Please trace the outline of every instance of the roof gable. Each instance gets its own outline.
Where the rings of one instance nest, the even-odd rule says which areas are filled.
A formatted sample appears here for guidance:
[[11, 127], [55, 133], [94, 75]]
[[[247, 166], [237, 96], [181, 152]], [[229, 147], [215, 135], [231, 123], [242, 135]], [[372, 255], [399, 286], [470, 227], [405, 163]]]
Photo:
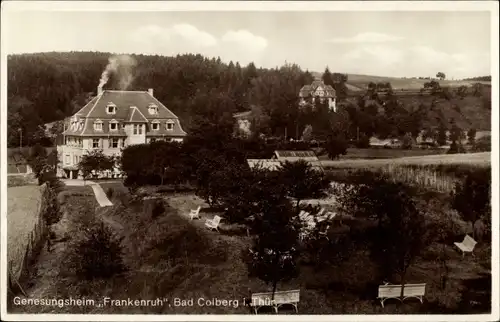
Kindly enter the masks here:
[[131, 111], [128, 119], [126, 120], [129, 122], [148, 122], [148, 120], [144, 115], [136, 106], [132, 106], [131, 108], [130, 106], [130, 111]]
[[[107, 119], [111, 118], [125, 120], [130, 117], [130, 107], [134, 105], [146, 120], [157, 119], [175, 119], [179, 118], [153, 96], [149, 93], [145, 91], [123, 91], [105, 90], [102, 94], [96, 97], [88, 104], [84, 108], [78, 112], [78, 116], [93, 118]], [[108, 114], [106, 111], [106, 107], [111, 101], [116, 107], [116, 114]], [[148, 114], [148, 109], [151, 104], [158, 106], [158, 114], [152, 115]]]

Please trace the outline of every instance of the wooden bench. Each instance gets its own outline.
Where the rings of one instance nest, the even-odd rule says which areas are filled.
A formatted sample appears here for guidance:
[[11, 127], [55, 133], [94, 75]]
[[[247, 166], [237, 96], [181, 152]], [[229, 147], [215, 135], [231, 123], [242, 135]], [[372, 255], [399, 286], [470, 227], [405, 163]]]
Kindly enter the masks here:
[[462, 257], [464, 257], [465, 253], [468, 252], [470, 252], [474, 257], [473, 249], [474, 251], [475, 246], [477, 243], [475, 240], [468, 235], [466, 235], [461, 243], [456, 242], [454, 243], [462, 252]]
[[278, 291], [274, 293], [274, 300], [272, 300], [272, 292], [259, 293], [255, 293], [251, 295], [251, 302], [250, 306], [254, 309], [255, 314], [258, 314], [258, 310], [262, 307], [268, 306], [272, 307], [277, 314], [279, 308], [284, 305], [292, 305], [295, 309], [296, 313], [298, 313], [298, 305], [300, 298], [300, 290], [290, 290], [288, 291]]
[[421, 284], [404, 284], [403, 297], [401, 297], [401, 291], [402, 285], [394, 285], [388, 284], [384, 285], [380, 285], [378, 291], [378, 298], [381, 302], [382, 307], [384, 307], [384, 301], [392, 298], [400, 300], [402, 302], [409, 298], [415, 298], [419, 299], [422, 304], [423, 302], [423, 298], [425, 294], [425, 290], [426, 284], [425, 283]]

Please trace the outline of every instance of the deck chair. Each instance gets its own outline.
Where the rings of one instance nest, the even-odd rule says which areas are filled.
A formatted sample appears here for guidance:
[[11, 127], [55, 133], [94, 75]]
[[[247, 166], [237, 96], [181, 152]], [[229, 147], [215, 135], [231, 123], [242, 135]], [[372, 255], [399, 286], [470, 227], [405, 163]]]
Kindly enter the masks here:
[[461, 243], [456, 242], [454, 243], [462, 252], [462, 257], [464, 257], [465, 253], [468, 252], [470, 252], [474, 257], [473, 251], [477, 243], [473, 238], [468, 235], [466, 235]]
[[200, 219], [199, 213], [201, 209], [201, 206], [198, 207], [198, 208], [194, 210], [190, 210], [190, 211], [189, 215], [191, 220], [196, 219], [194, 218]]
[[215, 229], [216, 230], [218, 231], [218, 227], [222, 218], [220, 216], [216, 215], [212, 220], [206, 220], [205, 225], [205, 227], [210, 229], [211, 230]]

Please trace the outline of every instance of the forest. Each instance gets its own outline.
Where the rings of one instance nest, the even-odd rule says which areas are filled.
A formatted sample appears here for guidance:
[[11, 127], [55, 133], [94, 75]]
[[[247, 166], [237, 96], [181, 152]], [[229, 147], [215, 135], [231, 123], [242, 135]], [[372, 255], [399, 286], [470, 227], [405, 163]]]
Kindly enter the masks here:
[[[154, 88], [154, 95], [180, 118], [184, 128], [188, 131], [194, 119], [208, 108], [228, 116], [236, 112], [253, 110], [254, 132], [279, 137], [287, 133], [288, 137], [299, 138], [308, 125], [312, 126], [314, 137], [320, 139], [332, 134], [341, 135], [349, 139], [358, 139], [375, 135], [379, 137], [399, 137], [408, 133], [416, 135], [424, 130], [436, 136], [438, 128], [449, 129], [457, 123], [464, 129], [490, 129], [486, 121], [491, 112], [490, 88], [450, 90], [446, 89], [433, 90], [431, 95], [401, 98], [390, 90], [390, 84], [372, 84], [366, 92], [350, 93], [347, 87], [348, 75], [325, 69], [321, 77], [336, 89], [339, 113], [330, 113], [326, 106], [299, 108], [297, 94], [302, 86], [311, 83], [314, 78], [312, 73], [295, 64], [288, 64], [270, 69], [259, 68], [252, 63], [242, 67], [238, 62], [223, 63], [220, 58], [209, 58], [193, 54], [171, 56], [126, 55], [126, 63], [116, 66], [103, 89], [145, 90]], [[111, 62], [112, 53], [94, 52], [51, 52], [8, 56], [8, 147], [30, 146], [36, 143], [51, 145], [53, 141], [46, 137], [44, 124], [64, 119], [85, 105], [96, 92], [103, 72]]]

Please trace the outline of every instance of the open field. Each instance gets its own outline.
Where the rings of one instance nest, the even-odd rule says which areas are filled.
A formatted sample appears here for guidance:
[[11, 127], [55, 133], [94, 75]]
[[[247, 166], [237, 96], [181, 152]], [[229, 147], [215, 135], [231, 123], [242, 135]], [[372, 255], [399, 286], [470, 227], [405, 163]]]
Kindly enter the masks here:
[[[420, 90], [426, 82], [430, 82], [430, 79], [424, 79], [404, 78], [394, 77], [378, 76], [354, 74], [348, 74], [347, 87], [352, 91], [364, 91], [367, 89], [370, 82], [377, 83], [385, 83], [390, 82], [394, 90]], [[492, 82], [480, 81], [445, 80], [439, 80], [440, 86], [458, 87], [463, 85], [467, 86], [471, 86], [476, 83], [488, 85]], [[313, 72], [313, 76], [322, 77], [322, 72]], [[433, 77], [436, 75], [428, 75]]]
[[21, 264], [30, 234], [33, 230], [38, 220], [38, 213], [41, 202], [41, 191], [40, 186], [34, 185], [10, 187], [7, 190], [7, 204], [8, 208], [7, 212], [8, 248], [8, 262], [12, 262], [14, 271], [17, 271]]
[[[356, 148], [347, 148], [347, 155], [342, 155], [338, 158], [341, 160], [370, 159], [387, 159], [407, 157], [421, 156], [434, 155], [440, 155], [446, 153], [446, 149], [414, 149], [410, 150], [398, 149], [368, 148], [364, 149]], [[324, 162], [330, 160], [327, 155], [322, 155], [318, 158]]]
[[482, 152], [480, 153], [454, 154], [432, 155], [419, 156], [388, 159], [360, 160], [322, 161], [322, 164], [325, 169], [346, 168], [344, 169], [355, 168], [368, 168], [383, 167], [389, 165], [435, 165], [439, 164], [454, 165], [472, 165], [480, 167], [486, 167], [491, 165], [491, 152]]
[[[162, 198], [166, 206], [165, 212], [154, 219], [147, 211], [146, 200], [132, 200], [121, 183], [106, 183], [103, 188], [113, 188], [117, 193], [112, 197], [113, 207], [99, 208], [95, 214], [85, 211], [84, 206], [92, 210], [96, 204], [86, 187], [72, 187], [66, 213], [71, 213], [67, 229], [73, 239], [77, 239], [82, 223], [87, 216], [105, 217], [114, 222], [110, 227], [122, 238], [123, 258], [129, 269], [125, 273], [107, 279], [87, 282], [76, 279], [65, 271], [69, 254], [62, 246], [51, 255], [53, 266], [52, 281], [41, 290], [34, 286], [29, 293], [44, 297], [59, 296], [84, 296], [98, 301], [105, 297], [116, 299], [152, 299], [161, 298], [194, 300], [194, 306], [176, 306], [171, 302], [162, 306], [136, 307], [119, 306], [45, 307], [24, 307], [22, 312], [37, 313], [62, 313], [131, 314], [136, 313], [177, 314], [250, 314], [249, 309], [243, 306], [243, 299], [253, 293], [271, 290], [263, 282], [248, 275], [243, 253], [251, 244], [250, 238], [233, 230], [232, 226], [222, 222], [219, 233], [204, 229], [204, 221], [218, 214], [208, 208], [204, 201], [191, 193], [164, 194]], [[446, 287], [441, 288], [439, 266], [434, 258], [442, 245], [430, 243], [408, 272], [407, 281], [411, 283], [427, 283], [426, 300], [422, 306], [418, 301], [408, 301], [403, 304], [388, 301], [384, 309], [376, 299], [375, 268], [368, 255], [366, 244], [369, 240], [371, 223], [361, 220], [354, 220], [346, 222], [340, 231], [349, 231], [353, 252], [348, 258], [334, 265], [312, 264], [304, 252], [299, 261], [300, 276], [290, 281], [278, 284], [278, 290], [301, 289], [299, 314], [362, 314], [455, 313], [471, 305], [459, 301], [464, 288], [467, 294], [480, 292], [479, 282], [485, 283], [483, 275], [488, 273], [490, 250], [486, 244], [479, 244], [475, 258], [461, 256], [453, 246], [452, 239], [446, 247], [450, 272]], [[428, 210], [429, 220], [440, 217], [445, 210], [439, 201], [422, 200], [420, 205]], [[237, 306], [202, 306], [197, 303], [198, 299], [210, 299], [214, 298], [239, 301]], [[202, 219], [190, 221], [187, 215], [190, 209], [194, 209], [199, 205], [203, 207], [201, 213]], [[465, 224], [455, 217], [459, 228], [454, 239], [463, 238]], [[334, 228], [329, 235], [333, 238], [338, 233]], [[292, 312], [283, 308], [281, 314]], [[352, 267], [365, 267], [354, 271]]]

